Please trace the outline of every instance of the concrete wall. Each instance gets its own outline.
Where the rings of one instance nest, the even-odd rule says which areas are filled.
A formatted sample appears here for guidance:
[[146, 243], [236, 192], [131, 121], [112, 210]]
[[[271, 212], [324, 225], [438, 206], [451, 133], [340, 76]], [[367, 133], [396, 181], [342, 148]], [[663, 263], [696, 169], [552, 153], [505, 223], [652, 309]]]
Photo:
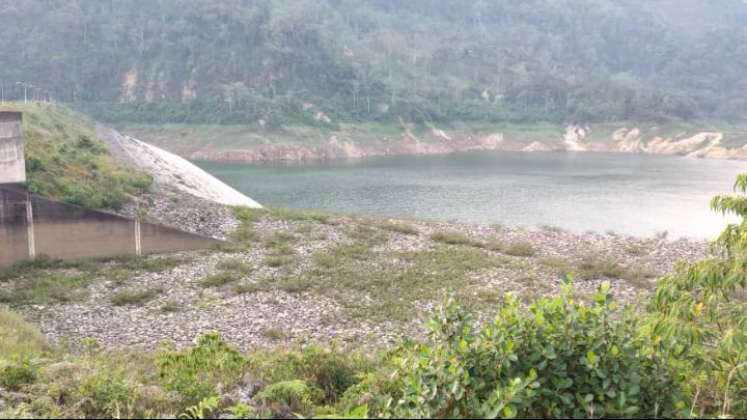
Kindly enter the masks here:
[[54, 201], [27, 194], [23, 188], [0, 185], [0, 265], [6, 265], [22, 261], [31, 257], [44, 255], [56, 259], [76, 259], [92, 257], [111, 257], [129, 255], [140, 255], [206, 249], [221, 243], [217, 240], [157, 225], [143, 223], [112, 214]]
[[0, 188], [0, 265], [6, 265], [29, 258], [29, 251], [27, 217], [27, 207], [26, 205], [27, 195], [25, 191], [12, 188]]
[[24, 151], [24, 144], [22, 134], [22, 114], [19, 112], [0, 112], [0, 184], [17, 183], [24, 183], [26, 179]]

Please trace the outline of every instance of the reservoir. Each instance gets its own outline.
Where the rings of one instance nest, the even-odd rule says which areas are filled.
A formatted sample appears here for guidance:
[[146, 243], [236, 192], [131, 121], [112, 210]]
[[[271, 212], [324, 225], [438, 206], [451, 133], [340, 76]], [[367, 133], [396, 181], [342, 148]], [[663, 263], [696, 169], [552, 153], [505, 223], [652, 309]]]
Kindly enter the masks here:
[[577, 232], [593, 231], [648, 236], [667, 231], [670, 237], [714, 238], [728, 221], [711, 211], [709, 201], [717, 193], [731, 193], [736, 174], [747, 170], [746, 162], [696, 159], [670, 156], [587, 153], [470, 152], [435, 156], [402, 156], [331, 162], [254, 164], [198, 162], [200, 166], [237, 189], [268, 207], [282, 207], [408, 219], [426, 219], [532, 227], [549, 225]]

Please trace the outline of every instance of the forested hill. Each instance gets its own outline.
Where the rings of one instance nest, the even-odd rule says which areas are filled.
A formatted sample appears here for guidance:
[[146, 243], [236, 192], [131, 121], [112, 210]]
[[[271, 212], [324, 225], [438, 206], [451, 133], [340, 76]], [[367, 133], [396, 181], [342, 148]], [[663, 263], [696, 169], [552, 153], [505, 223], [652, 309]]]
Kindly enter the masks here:
[[0, 0], [0, 79], [5, 97], [23, 96], [18, 80], [49, 90], [56, 99], [76, 103], [103, 119], [154, 122], [260, 122], [277, 125], [293, 117], [317, 124], [343, 120], [480, 121], [516, 120], [584, 121], [677, 118], [740, 118], [747, 115], [747, 3], [741, 0], [137, 0]]

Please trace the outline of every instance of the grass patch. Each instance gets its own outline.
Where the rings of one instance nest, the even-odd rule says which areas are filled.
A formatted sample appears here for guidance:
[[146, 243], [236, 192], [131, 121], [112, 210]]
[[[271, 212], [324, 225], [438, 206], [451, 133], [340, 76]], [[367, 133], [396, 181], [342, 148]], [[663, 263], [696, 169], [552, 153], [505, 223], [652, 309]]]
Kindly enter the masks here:
[[230, 235], [232, 240], [245, 244], [255, 242], [259, 240], [260, 236], [254, 229], [254, 228], [248, 225], [241, 225], [234, 231]]
[[252, 267], [239, 258], [228, 258], [219, 262], [216, 266], [216, 268], [226, 271], [231, 271], [239, 273], [244, 273], [248, 274], [252, 271]]
[[116, 268], [137, 272], [142, 272], [159, 273], [167, 271], [187, 262], [184, 258], [172, 257], [123, 257], [114, 260]]
[[1, 307], [0, 308], [0, 362], [7, 361], [21, 357], [26, 358], [36, 358], [51, 350], [51, 348], [45, 336], [33, 325], [27, 322], [20, 316]]
[[357, 243], [361, 244], [365, 244], [368, 246], [374, 246], [382, 244], [386, 242], [388, 238], [388, 235], [380, 230], [366, 225], [357, 225], [353, 228], [348, 230], [347, 235]]
[[430, 237], [433, 241], [449, 245], [466, 246], [476, 247], [478, 248], [482, 248], [486, 245], [479, 241], [474, 240], [465, 235], [458, 232], [434, 232]]
[[115, 306], [139, 306], [153, 299], [164, 292], [162, 288], [150, 288], [148, 289], [127, 289], [114, 293], [110, 298], [111, 304]]
[[530, 243], [526, 242], [516, 242], [509, 245], [505, 248], [503, 252], [508, 255], [518, 257], [531, 257], [535, 255], [536, 251]]
[[242, 275], [239, 273], [231, 271], [224, 271], [207, 277], [203, 279], [199, 282], [200, 286], [207, 288], [216, 287], [220, 287], [228, 284], [233, 283], [241, 279]]
[[85, 289], [93, 280], [93, 276], [87, 273], [76, 274], [72, 275], [55, 273], [40, 272], [22, 278], [11, 288], [0, 289], [0, 303], [16, 306], [36, 304], [40, 305], [81, 301], [89, 295]]
[[643, 270], [639, 269], [632, 269], [621, 264], [615, 258], [594, 256], [586, 256], [579, 264], [577, 270], [576, 277], [581, 280], [599, 279], [604, 278], [625, 280], [639, 287], [646, 288], [650, 288], [654, 285], [647, 280], [655, 276]]
[[439, 248], [432, 250], [413, 252], [381, 253], [374, 252], [372, 246], [367, 243], [341, 244], [340, 246], [318, 253], [313, 257], [313, 268], [302, 275], [262, 280], [257, 287], [266, 290], [278, 289], [290, 293], [308, 292], [333, 298], [352, 317], [378, 321], [411, 321], [419, 312], [415, 303], [419, 301], [430, 301], [438, 299], [446, 288], [465, 292], [471, 283], [469, 273], [500, 264], [500, 260], [482, 250], [471, 248]]
[[505, 244], [501, 241], [497, 239], [492, 239], [485, 243], [485, 248], [491, 251], [498, 252], [503, 252], [505, 249]]
[[567, 260], [563, 258], [555, 257], [546, 257], [538, 260], [538, 264], [543, 267], [551, 271], [556, 274], [560, 278], [564, 278], [568, 275], [574, 272], [574, 268], [572, 264]]
[[237, 295], [248, 294], [252, 294], [260, 292], [265, 291], [265, 288], [264, 288], [258, 284], [254, 283], [243, 283], [234, 286], [234, 291]]
[[285, 266], [290, 264], [295, 260], [289, 256], [283, 255], [270, 255], [265, 258], [264, 262], [266, 266], [273, 268], [277, 268]]
[[376, 226], [383, 230], [405, 235], [417, 236], [419, 233], [418, 229], [414, 226], [402, 223], [397, 223], [388, 221], [377, 224]]
[[287, 231], [277, 231], [263, 239], [263, 245], [270, 250], [276, 255], [291, 255], [295, 253], [291, 245], [295, 242], [297, 238]]
[[275, 341], [282, 341], [288, 338], [288, 335], [283, 331], [279, 329], [274, 328], [270, 328], [262, 331], [262, 336], [270, 340]]
[[180, 311], [181, 310], [181, 306], [178, 302], [172, 301], [168, 301], [161, 305], [162, 306], [158, 309], [163, 313], [175, 313]]
[[324, 224], [336, 224], [331, 215], [319, 212], [315, 212], [295, 209], [281, 208], [268, 208], [254, 209], [242, 207], [234, 209], [234, 215], [242, 222], [246, 224], [254, 223], [265, 219], [291, 221], [307, 221], [316, 222]]

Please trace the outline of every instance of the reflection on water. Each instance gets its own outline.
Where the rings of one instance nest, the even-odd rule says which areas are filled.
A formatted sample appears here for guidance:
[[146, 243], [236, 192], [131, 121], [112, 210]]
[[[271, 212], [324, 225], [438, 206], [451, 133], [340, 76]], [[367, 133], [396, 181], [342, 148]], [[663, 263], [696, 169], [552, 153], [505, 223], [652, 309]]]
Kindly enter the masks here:
[[726, 221], [709, 210], [709, 201], [714, 194], [730, 192], [735, 176], [747, 166], [743, 162], [707, 160], [662, 156], [583, 153], [489, 153], [481, 152], [436, 156], [397, 157], [301, 164], [236, 164], [199, 162], [200, 166], [266, 206], [325, 210], [337, 212], [409, 218], [422, 218], [528, 226], [551, 225], [579, 232], [590, 230], [602, 232], [612, 230], [620, 233], [647, 236], [666, 230], [672, 235], [703, 238], [716, 236]]

